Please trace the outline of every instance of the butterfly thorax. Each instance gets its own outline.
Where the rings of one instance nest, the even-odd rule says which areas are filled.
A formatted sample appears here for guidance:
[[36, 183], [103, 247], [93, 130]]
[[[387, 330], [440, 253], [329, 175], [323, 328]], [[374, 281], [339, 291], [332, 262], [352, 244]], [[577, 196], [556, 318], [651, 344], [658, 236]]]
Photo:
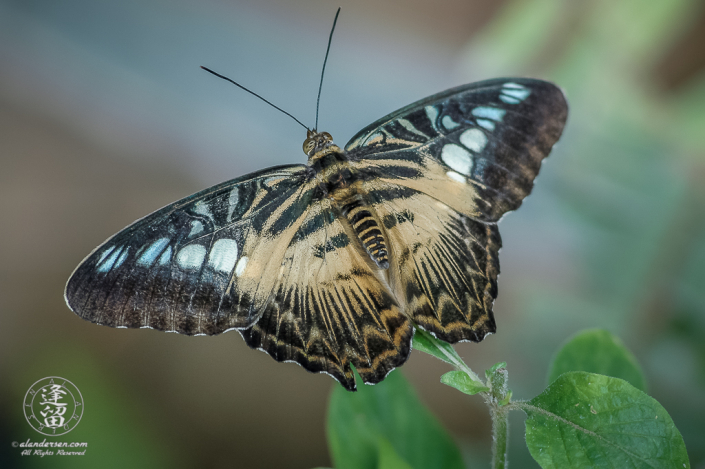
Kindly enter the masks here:
[[304, 151], [308, 147], [310, 151], [308, 165], [312, 173], [312, 177], [316, 179], [322, 196], [329, 199], [334, 209], [338, 211], [349, 223], [350, 227], [367, 253], [379, 268], [386, 270], [389, 266], [388, 251], [386, 238], [384, 231], [377, 215], [369, 202], [360, 177], [350, 163], [345, 151], [333, 143], [330, 134], [326, 133], [313, 134], [309, 131], [308, 137], [304, 144]]

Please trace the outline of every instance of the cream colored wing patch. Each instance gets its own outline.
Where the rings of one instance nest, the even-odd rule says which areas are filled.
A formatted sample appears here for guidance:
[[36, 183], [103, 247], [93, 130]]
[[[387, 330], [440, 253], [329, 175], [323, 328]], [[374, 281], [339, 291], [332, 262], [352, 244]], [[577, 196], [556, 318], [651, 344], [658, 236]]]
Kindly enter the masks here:
[[[366, 383], [378, 383], [394, 368], [402, 364], [408, 358], [414, 329], [410, 320], [400, 309], [387, 284], [383, 273], [361, 248], [347, 224], [336, 217], [328, 199], [312, 205], [283, 254], [275, 269], [271, 261], [263, 271], [263, 282], [274, 285], [271, 296], [260, 314], [260, 318], [251, 328], [240, 331], [248, 345], [265, 351], [278, 361], [296, 361], [310, 371], [327, 373], [335, 377], [349, 390], [355, 389], [355, 382], [351, 367], [352, 364]], [[267, 250], [257, 256], [264, 262]]]

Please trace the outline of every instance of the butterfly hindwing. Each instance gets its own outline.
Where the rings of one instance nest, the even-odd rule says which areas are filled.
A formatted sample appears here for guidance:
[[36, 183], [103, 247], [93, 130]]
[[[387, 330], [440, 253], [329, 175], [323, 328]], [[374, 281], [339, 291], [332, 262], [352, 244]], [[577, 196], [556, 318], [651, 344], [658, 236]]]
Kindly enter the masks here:
[[[83, 318], [96, 323], [117, 327], [145, 327], [188, 334], [216, 334], [232, 328], [247, 327], [257, 320], [257, 303], [262, 304], [268, 299], [268, 291], [263, 299], [252, 293], [252, 289], [238, 288], [238, 274], [247, 262], [246, 256], [260, 240], [276, 239], [287, 223], [271, 226], [271, 214], [276, 208], [297, 206], [304, 166], [296, 165], [272, 168], [221, 184], [169, 205], [127, 227], [98, 247], [78, 266], [69, 280], [65, 294], [68, 305]], [[288, 224], [296, 215], [288, 213]]]
[[306, 218], [288, 246], [280, 264], [278, 280], [273, 293], [260, 318], [252, 327], [240, 331], [248, 345], [265, 351], [278, 361], [296, 361], [310, 371], [330, 373], [349, 390], [355, 389], [355, 381], [350, 365], [354, 365], [364, 382], [373, 383], [381, 381], [390, 371], [405, 362], [410, 352], [413, 328], [409, 317], [402, 312], [395, 298], [386, 285], [383, 275], [360, 246], [347, 225], [338, 217], [327, 198], [311, 205]]
[[416, 324], [445, 341], [453, 343], [463, 340], [481, 341], [487, 334], [495, 332], [495, 323], [492, 311], [493, 302], [497, 295], [498, 257], [501, 241], [496, 224], [482, 223], [461, 214], [424, 193], [380, 181], [368, 182], [370, 198], [376, 211], [382, 219], [391, 246], [390, 265], [388, 272], [390, 285], [403, 308]]

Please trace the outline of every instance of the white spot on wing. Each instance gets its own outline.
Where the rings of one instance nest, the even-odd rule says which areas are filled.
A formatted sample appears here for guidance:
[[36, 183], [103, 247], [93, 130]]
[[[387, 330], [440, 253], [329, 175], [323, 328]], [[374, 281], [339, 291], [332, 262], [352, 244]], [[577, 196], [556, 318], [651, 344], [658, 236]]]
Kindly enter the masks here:
[[103, 252], [97, 262], [97, 264], [98, 264], [102, 263], [105, 258], [114, 250], [116, 246], [111, 246], [110, 248]]
[[456, 182], [466, 183], [466, 178], [460, 174], [454, 171], [449, 171], [445, 173], [447, 174], [446, 175], [453, 180], [458, 181]]
[[425, 109], [426, 114], [432, 126], [436, 131], [437, 129], [438, 131], [436, 122], [438, 117], [439, 113], [438, 109], [434, 106], [426, 106]]
[[199, 245], [194, 244], [186, 246], [179, 251], [176, 257], [177, 262], [181, 268], [189, 270], [201, 268], [206, 255], [206, 247]]
[[209, 206], [204, 202], [203, 201], [199, 201], [194, 205], [193, 212], [203, 215], [207, 217], [212, 218], [212, 217]]
[[472, 114], [476, 117], [490, 119], [498, 122], [502, 121], [503, 118], [506, 112], [505, 110], [497, 108], [485, 106], [481, 106], [473, 109]]
[[504, 94], [500, 94], [499, 99], [504, 102], [508, 104], [517, 104], [521, 102], [522, 101], [514, 97], [506, 96]]
[[442, 160], [451, 168], [459, 173], [466, 175], [469, 175], [472, 169], [473, 164], [471, 154], [464, 148], [458, 145], [450, 143], [444, 146], [441, 153]]
[[504, 84], [499, 98], [502, 101], [509, 104], [517, 104], [526, 99], [530, 95], [531, 91], [525, 87], [516, 83], [509, 82]]
[[241, 276], [245, 269], [248, 261], [248, 257], [247, 256], [243, 256], [238, 262], [235, 269], [235, 275], [239, 277], [240, 276]]
[[129, 247], [126, 247], [115, 263], [114, 268], [117, 268], [121, 266], [127, 257], [129, 251]]
[[233, 214], [238, 205], [239, 201], [239, 191], [237, 185], [231, 190], [228, 203], [229, 207], [227, 221], [231, 223]]
[[[115, 266], [116, 261], [120, 260], [120, 264], [124, 261], [124, 257], [120, 255], [125, 247], [121, 247], [116, 249], [112, 249], [107, 252], [112, 252], [110, 256], [101, 263], [97, 269], [98, 272], [102, 272], [104, 273], [110, 271], [114, 266], [118, 267], [119, 265]], [[102, 259], [105, 256], [101, 256]], [[127, 250], [124, 251], [127, 252]]]
[[213, 245], [209, 254], [208, 263], [214, 270], [218, 270], [222, 272], [231, 272], [237, 260], [238, 252], [237, 242], [232, 239], [218, 239]]
[[169, 242], [169, 238], [160, 238], [154, 242], [145, 250], [136, 263], [141, 266], [145, 267], [149, 267], [153, 264], [157, 257], [167, 245]]
[[493, 121], [485, 119], [477, 119], [477, 124], [482, 127], [488, 130], [493, 131], [494, 131], [495, 127], [495, 123]]
[[459, 139], [462, 144], [469, 149], [475, 152], [481, 152], [485, 147], [488, 141], [487, 137], [483, 131], [477, 128], [472, 128], [465, 131], [461, 134]]
[[503, 89], [501, 94], [503, 95], [510, 96], [519, 100], [522, 101], [529, 96], [531, 91], [527, 89], [522, 87], [522, 89]]
[[199, 221], [195, 220], [191, 222], [191, 230], [188, 236], [190, 236], [188, 237], [194, 236], [200, 233], [204, 230], [203, 224]]
[[398, 122], [407, 130], [418, 135], [428, 138], [428, 136], [414, 127], [412, 123], [405, 119], [399, 119]]
[[162, 266], [168, 264], [170, 261], [172, 253], [172, 248], [173, 247], [169, 246], [160, 257], [158, 261], [158, 264]]
[[442, 119], [442, 123], [443, 125], [446, 129], [451, 130], [459, 126], [460, 124], [454, 121], [453, 120], [449, 115], [445, 115]]

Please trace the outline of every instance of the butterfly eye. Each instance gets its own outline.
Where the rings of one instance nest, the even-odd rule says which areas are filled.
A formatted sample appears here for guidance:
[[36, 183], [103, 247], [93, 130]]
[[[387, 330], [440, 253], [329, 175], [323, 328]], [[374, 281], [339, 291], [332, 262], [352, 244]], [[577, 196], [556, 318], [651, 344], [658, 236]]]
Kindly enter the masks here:
[[303, 150], [306, 155], [310, 156], [311, 151], [312, 152], [315, 147], [315, 140], [312, 138], [308, 138], [304, 141], [303, 146]]

